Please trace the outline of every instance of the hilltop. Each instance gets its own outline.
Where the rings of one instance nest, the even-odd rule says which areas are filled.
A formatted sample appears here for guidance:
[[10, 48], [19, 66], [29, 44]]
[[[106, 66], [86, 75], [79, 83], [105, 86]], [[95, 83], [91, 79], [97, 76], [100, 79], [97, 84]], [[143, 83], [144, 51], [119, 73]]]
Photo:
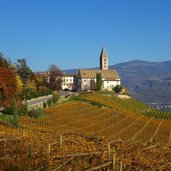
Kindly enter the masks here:
[[[159, 62], [152, 62], [137, 60], [133, 60], [135, 61], [131, 61], [118, 64], [110, 66], [110, 70], [111, 69], [113, 68], [117, 70], [121, 77], [122, 83], [124, 85], [128, 88], [129, 92], [133, 95], [133, 97], [147, 103], [164, 103], [166, 104], [171, 102], [171, 95], [170, 97], [171, 91], [171, 75], [170, 77], [171, 69], [171, 61]], [[78, 69], [73, 69], [71, 70], [65, 70], [65, 72], [77, 73]]]

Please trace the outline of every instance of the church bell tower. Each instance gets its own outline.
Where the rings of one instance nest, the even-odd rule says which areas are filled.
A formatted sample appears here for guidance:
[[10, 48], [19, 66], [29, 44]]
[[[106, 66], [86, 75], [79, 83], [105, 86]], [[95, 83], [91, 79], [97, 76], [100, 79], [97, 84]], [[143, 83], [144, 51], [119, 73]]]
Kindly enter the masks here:
[[102, 48], [101, 54], [100, 57], [100, 69], [103, 70], [108, 70], [108, 58], [105, 48]]

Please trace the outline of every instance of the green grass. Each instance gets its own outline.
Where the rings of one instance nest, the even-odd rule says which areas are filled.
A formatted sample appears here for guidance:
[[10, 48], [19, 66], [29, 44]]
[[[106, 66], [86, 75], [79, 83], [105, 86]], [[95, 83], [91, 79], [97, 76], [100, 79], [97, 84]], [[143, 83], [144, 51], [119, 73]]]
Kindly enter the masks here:
[[[91, 93], [84, 93], [72, 99], [73, 100], [78, 100], [86, 102], [91, 104], [96, 105], [100, 107], [105, 106], [109, 108], [115, 109], [121, 112], [127, 112], [131, 113], [131, 112], [139, 114], [141, 114], [158, 119], [162, 119], [169, 120], [171, 119], [171, 112], [165, 112], [155, 109], [154, 109], [143, 103], [137, 100], [132, 98], [130, 99], [121, 99], [115, 96], [109, 96], [110, 93], [109, 94], [105, 92], [95, 92]], [[107, 94], [108, 96], [106, 96]]]
[[12, 115], [0, 114], [0, 122], [5, 124], [8, 125], [12, 125]]

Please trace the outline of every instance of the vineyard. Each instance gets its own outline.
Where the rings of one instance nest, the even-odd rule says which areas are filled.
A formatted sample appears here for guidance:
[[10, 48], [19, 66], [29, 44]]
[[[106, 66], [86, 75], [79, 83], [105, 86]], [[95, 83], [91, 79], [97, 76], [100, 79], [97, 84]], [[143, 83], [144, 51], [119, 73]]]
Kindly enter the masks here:
[[166, 113], [164, 118], [160, 112], [156, 111], [143, 104], [132, 99], [118, 99], [118, 98], [98, 93], [86, 93], [73, 98], [66, 103], [61, 104], [45, 109], [45, 113], [43, 117], [38, 119], [25, 116], [21, 116], [20, 120], [22, 127], [19, 129], [10, 128], [3, 125], [0, 126], [0, 143], [2, 148], [0, 150], [0, 169], [9, 171], [14, 170], [20, 171], [27, 170], [51, 170], [55, 171], [60, 170], [71, 170], [75, 171], [84, 170], [143, 170], [171, 170], [171, 123], [169, 113]]

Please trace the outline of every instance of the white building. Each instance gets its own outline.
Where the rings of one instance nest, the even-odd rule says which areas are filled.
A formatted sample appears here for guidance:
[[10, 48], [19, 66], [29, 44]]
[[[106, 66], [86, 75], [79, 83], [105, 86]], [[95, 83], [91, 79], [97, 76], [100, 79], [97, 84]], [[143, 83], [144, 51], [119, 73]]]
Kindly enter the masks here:
[[62, 90], [76, 90], [76, 74], [63, 74], [62, 79], [62, 85], [61, 83]]
[[116, 70], [109, 70], [108, 67], [108, 57], [104, 48], [103, 47], [101, 52], [100, 59], [100, 69], [98, 70], [88, 69], [90, 70], [84, 69], [79, 70], [78, 77], [78, 81], [77, 85], [78, 85], [80, 90], [91, 90], [96, 89], [96, 75], [97, 73], [101, 73], [102, 77], [103, 84], [102, 85], [102, 90], [112, 90], [116, 85], [120, 85], [121, 83], [120, 77]]

